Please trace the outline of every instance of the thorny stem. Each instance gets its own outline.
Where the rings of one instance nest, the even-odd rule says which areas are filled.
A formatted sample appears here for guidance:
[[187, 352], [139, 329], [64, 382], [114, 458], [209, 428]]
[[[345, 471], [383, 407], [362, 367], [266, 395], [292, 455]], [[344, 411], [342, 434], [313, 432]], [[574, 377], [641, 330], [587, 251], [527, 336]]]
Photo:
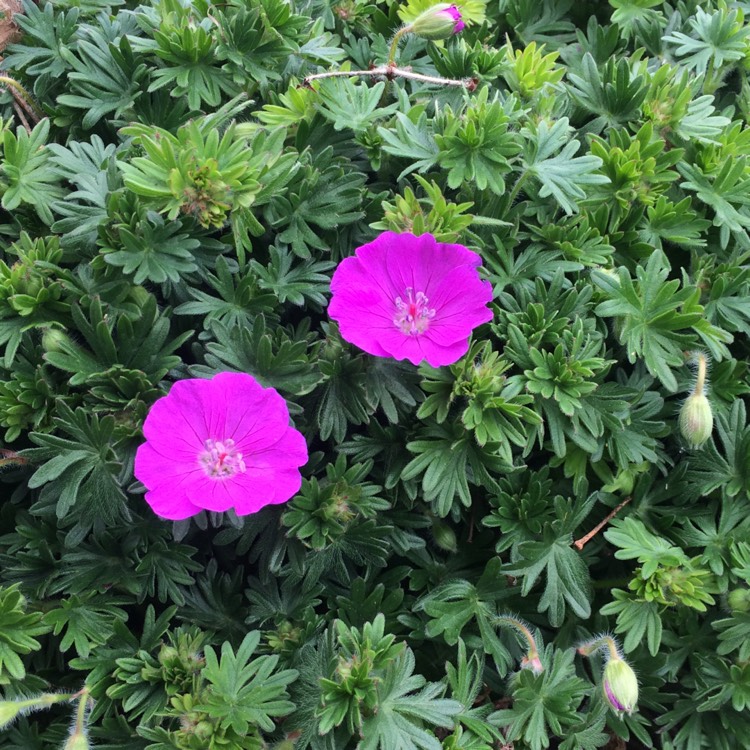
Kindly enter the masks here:
[[628, 497], [617, 506], [598, 524], [589, 532], [579, 539], [574, 542], [574, 546], [580, 551], [590, 540], [598, 534], [600, 530], [606, 526], [619, 511], [632, 501], [632, 497]]
[[304, 78], [303, 85], [310, 87], [311, 81], [335, 77], [354, 77], [358, 76], [381, 77], [391, 80], [398, 77], [430, 84], [446, 86], [460, 86], [472, 91], [476, 88], [476, 81], [472, 79], [450, 79], [420, 74], [405, 68], [400, 68], [389, 64], [365, 70], [344, 71], [340, 70], [314, 74]]

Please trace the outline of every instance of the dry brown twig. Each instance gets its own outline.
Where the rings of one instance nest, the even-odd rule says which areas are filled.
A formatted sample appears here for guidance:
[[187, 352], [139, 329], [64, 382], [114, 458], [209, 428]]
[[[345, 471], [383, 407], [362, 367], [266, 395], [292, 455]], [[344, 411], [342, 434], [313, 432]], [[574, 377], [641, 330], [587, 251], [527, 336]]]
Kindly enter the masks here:
[[620, 510], [632, 501], [632, 497], [628, 497], [612, 510], [604, 519], [585, 535], [574, 542], [574, 546], [581, 552], [582, 548], [604, 528]]

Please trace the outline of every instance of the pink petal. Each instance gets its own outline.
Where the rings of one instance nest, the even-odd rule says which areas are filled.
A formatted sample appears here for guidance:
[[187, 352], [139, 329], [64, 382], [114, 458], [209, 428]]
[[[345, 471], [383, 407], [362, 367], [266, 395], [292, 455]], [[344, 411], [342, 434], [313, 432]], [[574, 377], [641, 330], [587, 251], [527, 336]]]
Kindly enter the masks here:
[[216, 512], [224, 512], [233, 506], [235, 501], [235, 489], [234, 485], [239, 474], [222, 479], [212, 478], [203, 473], [195, 476], [185, 489], [189, 501], [200, 508]]
[[214, 440], [233, 439], [241, 452], [245, 453], [275, 443], [288, 428], [289, 418], [286, 402], [274, 389], [264, 388], [250, 375], [243, 373], [222, 372], [216, 375], [211, 382], [214, 387], [213, 397], [226, 405], [222, 431], [211, 435]]
[[152, 406], [144, 423], [143, 432], [146, 439], [151, 442], [158, 443], [166, 442], [172, 451], [187, 455], [194, 455], [203, 445], [208, 435], [205, 416], [204, 399], [206, 387], [210, 381], [203, 381], [190, 379], [176, 382], [172, 387], [168, 395], [157, 400]]
[[161, 488], [147, 492], [145, 496], [146, 501], [154, 512], [159, 516], [168, 520], [182, 520], [194, 516], [203, 509], [192, 504], [187, 498], [184, 492], [178, 492], [171, 489], [167, 486], [163, 485]]

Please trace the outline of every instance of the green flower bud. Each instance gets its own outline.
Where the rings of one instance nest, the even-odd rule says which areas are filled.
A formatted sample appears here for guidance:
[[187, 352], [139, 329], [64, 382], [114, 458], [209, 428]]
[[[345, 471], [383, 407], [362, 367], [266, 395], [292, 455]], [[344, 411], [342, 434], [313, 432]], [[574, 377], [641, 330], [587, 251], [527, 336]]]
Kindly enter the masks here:
[[161, 648], [158, 656], [158, 660], [161, 665], [167, 665], [171, 666], [178, 662], [179, 662], [179, 652], [172, 646], [164, 644]]
[[603, 676], [602, 685], [604, 696], [609, 705], [616, 711], [631, 714], [636, 707], [638, 696], [638, 683], [635, 673], [628, 663], [619, 657], [612, 656], [606, 665]]
[[750, 611], [750, 589], [741, 588], [732, 590], [728, 595], [728, 602], [729, 606], [733, 611], [742, 612], [746, 612]]
[[20, 702], [8, 701], [0, 701], [0, 729], [7, 727], [15, 720], [22, 710], [22, 705]]
[[42, 338], [42, 346], [45, 352], [57, 352], [62, 351], [65, 345], [71, 343], [70, 337], [62, 330], [55, 328], [49, 328], [44, 331]]
[[692, 393], [685, 402], [680, 412], [679, 419], [680, 431], [692, 449], [699, 447], [710, 438], [713, 428], [713, 415], [709, 401], [703, 393]]
[[459, 9], [454, 5], [446, 3], [439, 3], [420, 14], [410, 25], [408, 30], [425, 39], [433, 41], [442, 40], [460, 32], [465, 28]]
[[214, 734], [214, 729], [211, 723], [205, 720], [198, 722], [193, 729], [193, 733], [195, 737], [201, 740], [209, 740]]
[[451, 553], [457, 553], [457, 538], [453, 529], [448, 524], [438, 519], [434, 519], [432, 526], [432, 532], [435, 543], [440, 550]]

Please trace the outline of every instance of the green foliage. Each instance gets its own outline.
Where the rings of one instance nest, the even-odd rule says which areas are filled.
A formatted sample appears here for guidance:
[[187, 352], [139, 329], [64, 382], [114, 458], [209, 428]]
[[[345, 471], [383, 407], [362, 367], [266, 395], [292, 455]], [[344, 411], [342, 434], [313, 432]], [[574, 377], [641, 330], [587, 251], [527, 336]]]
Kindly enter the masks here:
[[[747, 2], [630, 0], [459, 0], [466, 29], [436, 44], [405, 33], [392, 68], [379, 73], [396, 30], [433, 5], [427, 0], [396, 4], [374, 0], [159, 0], [23, 0], [18, 36], [3, 52], [0, 106], [0, 581], [0, 703], [88, 690], [88, 742], [101, 750], [515, 750], [628, 748], [737, 750], [750, 734], [750, 427], [748, 423], [750, 306], [750, 28]], [[151, 512], [133, 469], [145, 418], [155, 402], [184, 378], [209, 378], [222, 371], [248, 373], [283, 397], [310, 451], [296, 496], [246, 517], [206, 511], [172, 524]], [[341, 261], [384, 230], [431, 235], [475, 250], [492, 291], [492, 321], [474, 330], [463, 357], [440, 369], [366, 354], [345, 340], [327, 313], [332, 275]], [[600, 656], [581, 661], [575, 649], [604, 631], [615, 634], [641, 685], [635, 713], [621, 717], [604, 698]], [[40, 750], [64, 745], [71, 723], [65, 699], [0, 731], [0, 750]], [[711, 359], [705, 386], [714, 429], [701, 448], [687, 448], [677, 424], [682, 402], [697, 385], [689, 364], [702, 352]], [[539, 656], [523, 638], [499, 625], [507, 616], [525, 620]]]
[[41, 614], [37, 612], [27, 612], [27, 602], [16, 585], [0, 589], [0, 623], [3, 627], [0, 631], [0, 684], [6, 685], [12, 680], [22, 680], [27, 673], [20, 655], [25, 655], [42, 647], [36, 636], [46, 633], [49, 629], [42, 621]]
[[280, 670], [273, 674], [278, 661], [278, 656], [262, 655], [250, 660], [260, 641], [260, 632], [254, 631], [247, 635], [235, 654], [227, 642], [222, 645], [220, 661], [210, 646], [205, 653], [206, 665], [203, 671], [203, 676], [209, 684], [208, 697], [204, 706], [196, 706], [196, 710], [203, 710], [211, 717], [219, 720], [218, 725], [223, 729], [231, 729], [240, 736], [247, 734], [251, 725], [269, 731], [274, 727], [272, 717], [285, 716], [294, 706], [288, 701], [285, 687], [297, 677], [295, 670]]
[[[720, 355], [727, 351], [723, 344], [732, 340], [725, 332], [706, 325], [702, 306], [698, 303], [699, 292], [688, 287], [680, 288], [679, 280], [667, 280], [669, 270], [664, 254], [654, 250], [645, 266], [637, 266], [637, 285], [623, 267], [615, 274], [595, 273], [594, 280], [608, 298], [597, 306], [595, 313], [602, 317], [615, 317], [619, 331], [618, 337], [625, 348], [630, 362], [635, 361], [636, 356], [642, 357], [647, 368], [671, 391], [676, 390], [677, 382], [672, 370], [683, 363], [683, 351], [698, 344], [711, 345]], [[699, 340], [696, 334], [705, 333]]]
[[29, 133], [20, 128], [15, 135], [7, 128], [2, 132], [3, 140], [2, 148], [3, 152], [2, 175], [0, 179], [0, 193], [2, 193], [2, 207], [9, 212], [24, 204], [33, 206], [40, 219], [47, 224], [51, 224], [53, 219], [50, 204], [64, 194], [49, 163], [50, 153], [43, 148], [49, 135], [49, 121], [44, 119]]

